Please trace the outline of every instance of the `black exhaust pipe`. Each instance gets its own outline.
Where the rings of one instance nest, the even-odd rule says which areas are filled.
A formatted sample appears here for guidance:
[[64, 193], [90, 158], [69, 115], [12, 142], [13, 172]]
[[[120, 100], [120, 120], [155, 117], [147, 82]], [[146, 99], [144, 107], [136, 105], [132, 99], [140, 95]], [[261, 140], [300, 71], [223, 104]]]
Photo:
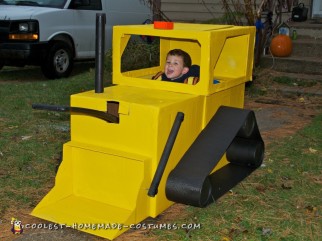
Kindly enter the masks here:
[[95, 93], [103, 93], [104, 91], [103, 83], [104, 77], [104, 67], [105, 47], [105, 35], [106, 15], [103, 13], [97, 13], [96, 16], [96, 44], [95, 49], [96, 53], [95, 64], [96, 68], [95, 69]]

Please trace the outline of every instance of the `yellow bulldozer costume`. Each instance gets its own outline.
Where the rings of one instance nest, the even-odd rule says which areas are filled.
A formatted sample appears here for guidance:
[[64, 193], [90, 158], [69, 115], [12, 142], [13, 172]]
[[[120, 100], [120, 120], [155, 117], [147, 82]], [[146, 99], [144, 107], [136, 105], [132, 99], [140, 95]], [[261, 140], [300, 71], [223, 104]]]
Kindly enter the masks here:
[[[243, 110], [244, 100], [245, 82], [250, 81], [252, 76], [255, 34], [255, 27], [243, 27], [224, 25], [174, 23], [173, 29], [156, 29], [153, 24], [121, 26], [115, 26], [113, 30], [113, 85], [105, 88], [103, 94], [90, 91], [71, 95], [71, 140], [63, 145], [63, 158], [56, 177], [55, 186], [33, 210], [32, 215], [43, 219], [73, 227], [81, 227], [80, 230], [112, 240], [128, 229], [131, 224], [139, 223], [148, 217], [156, 217], [175, 202], [201, 207], [208, 205], [248, 175], [261, 164], [263, 158], [264, 144], [260, 136], [253, 111]], [[160, 38], [160, 62], [159, 66], [122, 72], [121, 64], [122, 56], [132, 36], [143, 36]], [[200, 80], [195, 85], [152, 80], [152, 76], [163, 70], [167, 52], [178, 47], [190, 54], [193, 64], [200, 65]], [[97, 225], [96, 228], [83, 229], [84, 225]], [[79, 110], [92, 110], [95, 114], [78, 111]], [[113, 223], [123, 228], [112, 228]]]

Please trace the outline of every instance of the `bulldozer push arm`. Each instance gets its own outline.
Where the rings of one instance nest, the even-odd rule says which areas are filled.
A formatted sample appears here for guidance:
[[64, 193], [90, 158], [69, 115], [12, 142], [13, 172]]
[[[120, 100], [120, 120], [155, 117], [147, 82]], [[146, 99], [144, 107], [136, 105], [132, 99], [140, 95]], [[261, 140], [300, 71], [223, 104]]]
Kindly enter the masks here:
[[116, 123], [120, 122], [118, 117], [106, 112], [85, 108], [80, 107], [60, 106], [55, 105], [39, 104], [32, 104], [32, 108], [38, 110], [43, 110], [61, 112], [70, 112], [92, 116], [106, 121], [110, 123]]

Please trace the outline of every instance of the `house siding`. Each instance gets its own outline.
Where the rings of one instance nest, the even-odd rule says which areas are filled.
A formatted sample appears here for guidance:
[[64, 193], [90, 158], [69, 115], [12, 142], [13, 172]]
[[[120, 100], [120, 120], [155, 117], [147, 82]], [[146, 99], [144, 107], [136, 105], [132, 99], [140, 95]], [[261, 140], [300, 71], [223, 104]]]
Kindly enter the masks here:
[[202, 0], [204, 1], [198, 0], [161, 0], [161, 10], [170, 20], [178, 22], [197, 22], [204, 21], [215, 18], [219, 18], [224, 14], [223, 6], [221, 1], [207, 0]]
[[[169, 20], [177, 22], [201, 22], [206, 21], [212, 19], [219, 19], [224, 15], [225, 11], [223, 5], [222, 0], [160, 0], [161, 4], [161, 10]], [[293, 0], [293, 2], [296, 6], [298, 2], [304, 3], [309, 9], [309, 13], [308, 17], [310, 18], [311, 14], [311, 0]], [[283, 20], [285, 21], [291, 17], [291, 12], [283, 14]], [[257, 0], [258, 6], [261, 0]], [[287, 11], [285, 8], [283, 12]], [[233, 10], [233, 6], [230, 8]]]

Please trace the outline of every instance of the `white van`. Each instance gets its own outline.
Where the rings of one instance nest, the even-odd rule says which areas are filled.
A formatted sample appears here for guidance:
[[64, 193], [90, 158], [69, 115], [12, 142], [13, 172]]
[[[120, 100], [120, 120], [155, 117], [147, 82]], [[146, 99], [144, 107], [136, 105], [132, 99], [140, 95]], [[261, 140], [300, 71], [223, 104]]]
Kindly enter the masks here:
[[112, 29], [113, 25], [134, 24], [139, 24], [152, 17], [152, 13], [150, 8], [143, 0], [25, 0], [0, 0], [0, 70], [4, 65], [13, 66], [36, 65], [41, 66], [42, 71], [45, 76], [50, 79], [67, 77], [71, 72], [75, 60], [95, 59], [95, 40], [96, 18], [96, 13], [106, 13], [106, 20], [105, 49], [107, 50], [111, 47]]

